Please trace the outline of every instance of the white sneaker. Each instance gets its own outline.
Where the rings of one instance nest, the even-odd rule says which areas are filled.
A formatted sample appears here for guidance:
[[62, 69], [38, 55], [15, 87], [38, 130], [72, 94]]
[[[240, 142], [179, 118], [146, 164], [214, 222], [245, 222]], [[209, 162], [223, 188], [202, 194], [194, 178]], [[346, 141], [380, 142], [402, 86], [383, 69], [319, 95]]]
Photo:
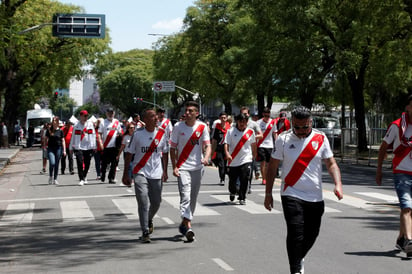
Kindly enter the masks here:
[[50, 185], [53, 184], [53, 178], [51, 177], [50, 176], [48, 182]]
[[84, 180], [81, 180], [78, 185], [81, 186], [85, 185], [84, 184]]
[[88, 184], [87, 178], [84, 179], [84, 184]]
[[59, 185], [59, 182], [56, 180], [54, 180], [54, 184], [57, 185]]

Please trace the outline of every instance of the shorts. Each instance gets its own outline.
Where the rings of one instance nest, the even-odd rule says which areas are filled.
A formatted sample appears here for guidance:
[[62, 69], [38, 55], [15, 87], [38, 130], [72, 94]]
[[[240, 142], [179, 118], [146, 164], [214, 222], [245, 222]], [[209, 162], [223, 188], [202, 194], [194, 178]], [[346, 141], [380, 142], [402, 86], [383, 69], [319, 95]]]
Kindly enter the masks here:
[[401, 209], [410, 208], [412, 209], [412, 175], [405, 174], [399, 173], [395, 173], [394, 176], [394, 184], [399, 201]]
[[42, 156], [43, 159], [48, 159], [48, 153], [47, 148], [43, 148], [42, 151], [43, 151]]
[[271, 157], [271, 154], [273, 149], [271, 148], [258, 148], [257, 154], [257, 161], [262, 162], [262, 161], [269, 162]]

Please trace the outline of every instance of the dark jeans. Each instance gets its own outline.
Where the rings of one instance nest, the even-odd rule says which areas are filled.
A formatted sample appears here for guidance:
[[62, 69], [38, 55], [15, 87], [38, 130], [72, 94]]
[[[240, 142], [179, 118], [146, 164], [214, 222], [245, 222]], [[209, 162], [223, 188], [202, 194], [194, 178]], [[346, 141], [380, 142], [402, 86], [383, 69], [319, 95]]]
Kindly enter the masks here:
[[240, 183], [239, 192], [239, 200], [245, 200], [246, 198], [246, 194], [248, 187], [248, 180], [251, 168], [251, 163], [247, 163], [242, 165], [234, 167], [229, 167], [229, 190], [230, 194], [235, 194], [237, 189], [236, 187], [236, 183], [239, 178]]
[[110, 166], [108, 177], [109, 180], [114, 180], [115, 178], [116, 172], [117, 162], [116, 158], [118, 153], [118, 149], [115, 147], [111, 148], [105, 148], [103, 151], [101, 167], [101, 181], [105, 180], [106, 171], [109, 164]]
[[281, 196], [284, 215], [287, 226], [287, 237], [286, 242], [290, 268], [291, 273], [298, 273], [301, 269], [301, 260], [304, 258], [315, 242], [320, 230], [321, 220], [324, 210], [324, 202], [309, 202], [290, 196]]
[[[76, 156], [76, 160], [78, 171], [78, 175], [80, 180], [84, 180], [87, 178], [87, 174], [90, 166], [91, 159], [93, 155], [94, 151], [92, 150], [75, 150], [74, 152]], [[83, 166], [84, 163], [84, 168]]]
[[97, 177], [100, 177], [101, 175], [101, 161], [102, 153], [101, 151], [97, 151], [94, 155], [95, 165]]
[[50, 146], [47, 150], [49, 162], [49, 176], [56, 180], [58, 175], [58, 170], [60, 159], [62, 155], [62, 150], [64, 149], [60, 146], [55, 148], [50, 148]]
[[66, 167], [66, 158], [68, 159], [69, 165], [69, 171], [70, 173], [74, 171], [73, 164], [73, 151], [71, 154], [70, 151], [67, 147], [66, 149], [66, 156], [62, 155], [61, 160], [61, 170], [62, 174], [64, 174]]
[[215, 165], [219, 168], [218, 169], [220, 181], [224, 181], [225, 180], [225, 176], [227, 169], [227, 163], [224, 157], [224, 151], [216, 151], [216, 157], [214, 160]]

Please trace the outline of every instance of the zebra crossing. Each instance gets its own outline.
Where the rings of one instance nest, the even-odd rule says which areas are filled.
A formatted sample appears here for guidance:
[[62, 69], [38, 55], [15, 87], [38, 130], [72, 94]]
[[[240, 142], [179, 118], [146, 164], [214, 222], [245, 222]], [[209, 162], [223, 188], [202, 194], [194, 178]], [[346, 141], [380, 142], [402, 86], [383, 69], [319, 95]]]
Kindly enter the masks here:
[[[95, 209], [90, 205], [89, 198], [99, 199], [103, 198], [105, 199], [110, 198], [110, 205], [128, 220], [138, 220], [136, 199], [133, 194], [125, 196], [111, 195], [68, 197], [55, 198], [52, 200], [59, 200], [55, 209], [44, 205], [42, 209], [42, 201], [49, 201], [49, 198], [30, 200], [20, 200], [10, 201], [3, 215], [0, 219], [0, 226], [21, 225], [30, 224], [36, 221], [54, 218], [58, 218], [65, 222], [82, 222], [93, 221], [102, 216], [96, 216]], [[352, 208], [378, 212], [387, 211], [392, 211], [397, 208], [398, 198], [394, 195], [390, 195], [374, 192], [355, 192], [350, 195], [345, 195], [343, 199], [338, 202], [332, 191], [324, 190], [325, 208], [325, 213], [336, 214], [342, 213], [347, 208]], [[275, 208], [271, 211], [266, 210], [263, 206], [263, 200], [265, 195], [262, 189], [261, 193], [255, 190], [255, 195], [250, 195], [246, 205], [240, 205], [236, 202], [229, 202], [229, 195], [222, 191], [201, 192], [199, 197], [203, 195], [208, 199], [212, 199], [222, 205], [231, 205], [229, 210], [237, 210], [246, 214], [260, 215], [267, 214], [282, 214], [280, 204], [281, 199], [279, 193], [274, 193], [273, 197], [276, 204]], [[176, 192], [165, 193], [162, 196], [163, 202], [156, 218], [160, 219], [167, 224], [174, 224], [178, 222], [179, 196]], [[196, 217], [219, 216], [227, 213], [219, 212], [219, 206], [208, 206], [198, 202], [195, 213]], [[165, 216], [172, 213], [175, 216]], [[165, 210], [168, 206], [170, 210]], [[225, 206], [225, 210], [229, 207]], [[100, 208], [100, 215], [102, 211]]]

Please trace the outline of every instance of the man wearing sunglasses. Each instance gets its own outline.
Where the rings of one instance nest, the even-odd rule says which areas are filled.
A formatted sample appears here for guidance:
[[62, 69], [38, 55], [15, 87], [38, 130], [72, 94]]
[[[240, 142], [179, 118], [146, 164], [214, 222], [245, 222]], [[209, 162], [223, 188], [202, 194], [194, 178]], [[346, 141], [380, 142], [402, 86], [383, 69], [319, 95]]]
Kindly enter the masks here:
[[319, 233], [324, 207], [322, 191], [322, 160], [323, 160], [335, 184], [334, 192], [338, 199], [342, 199], [342, 186], [340, 170], [335, 160], [326, 135], [322, 132], [312, 128], [312, 117], [309, 109], [299, 105], [292, 112], [292, 129], [279, 135], [275, 143], [275, 149], [272, 153], [267, 172], [266, 192], [264, 205], [270, 212], [273, 207], [272, 189], [280, 161], [282, 161], [282, 180], [280, 192], [283, 210], [287, 226], [287, 237], [286, 242], [290, 268], [291, 273], [303, 273], [303, 260], [314, 243]]

